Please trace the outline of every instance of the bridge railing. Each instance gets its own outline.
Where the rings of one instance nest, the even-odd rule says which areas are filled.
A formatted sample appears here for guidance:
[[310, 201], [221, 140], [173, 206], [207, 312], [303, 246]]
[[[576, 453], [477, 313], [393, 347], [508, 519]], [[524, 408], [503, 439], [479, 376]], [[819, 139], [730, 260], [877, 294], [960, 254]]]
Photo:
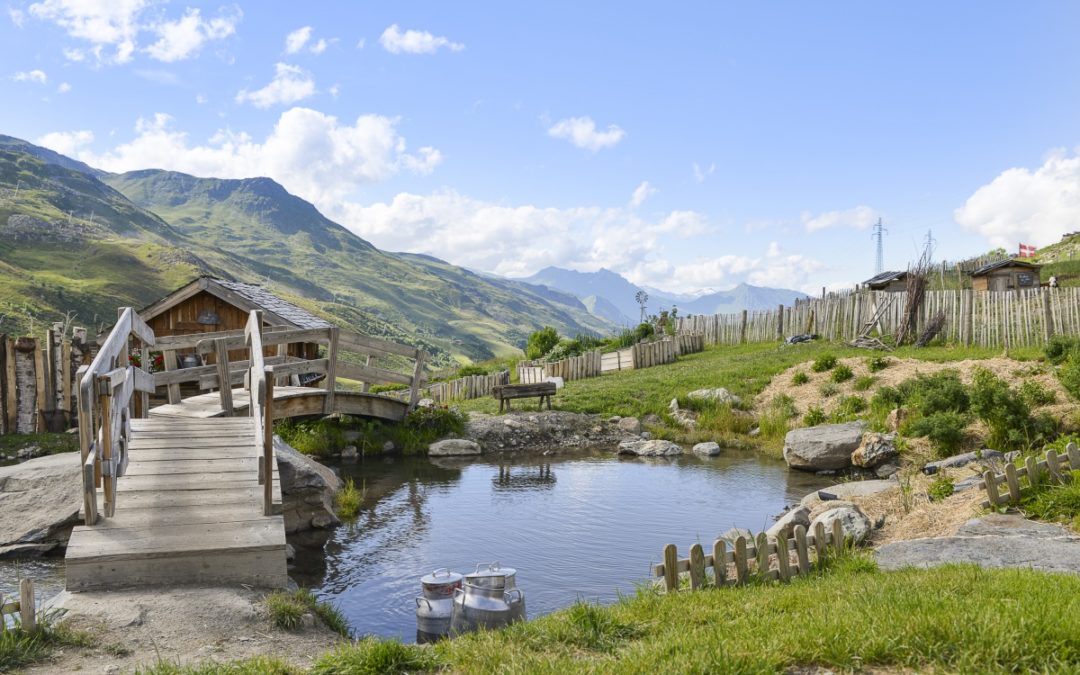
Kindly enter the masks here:
[[[264, 354], [262, 312], [254, 309], [250, 314], [244, 333], [244, 340], [250, 354], [250, 366], [244, 382], [249, 395], [249, 413], [253, 423], [253, 431], [255, 446], [258, 450], [259, 483], [263, 486], [263, 513], [267, 516], [272, 515], [273, 485], [273, 433], [274, 377], [269, 375]], [[227, 360], [227, 352], [219, 352], [219, 356], [223, 354]]]
[[[83, 474], [83, 514], [86, 525], [91, 526], [97, 522], [99, 515], [97, 488], [102, 487], [104, 500], [102, 515], [109, 517], [115, 513], [116, 482], [126, 469], [130, 434], [130, 419], [134, 416], [146, 417], [148, 409], [148, 395], [154, 392], [154, 379], [146, 369], [150, 363], [150, 347], [155, 346], [155, 335], [134, 310], [129, 307], [119, 309], [119, 319], [99, 349], [91, 365], [80, 367], [77, 373], [77, 402], [79, 409], [79, 436]], [[132, 342], [139, 346], [138, 367], [132, 363]]]

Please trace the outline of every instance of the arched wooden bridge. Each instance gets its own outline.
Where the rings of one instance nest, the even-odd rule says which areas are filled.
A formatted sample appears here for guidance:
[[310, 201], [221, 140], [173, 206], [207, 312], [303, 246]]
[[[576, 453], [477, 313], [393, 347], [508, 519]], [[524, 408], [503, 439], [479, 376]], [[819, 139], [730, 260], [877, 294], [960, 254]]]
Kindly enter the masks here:
[[[133, 309], [126, 307], [91, 365], [80, 368], [78, 378], [79, 431], [83, 472], [83, 524], [73, 529], [66, 555], [67, 588], [73, 591], [162, 584], [245, 584], [263, 587], [286, 586], [285, 532], [272, 435], [273, 420], [338, 412], [399, 422], [416, 403], [426, 355], [421, 350], [332, 328], [286, 330], [264, 326], [261, 312], [252, 311], [245, 330], [158, 338]], [[172, 368], [179, 350], [214, 355], [215, 364], [182, 369]], [[151, 364], [151, 350], [163, 352], [169, 369], [155, 374], [131, 363], [130, 354], [141, 354], [140, 364]], [[289, 356], [289, 344], [324, 344], [324, 358], [308, 359]], [[405, 400], [367, 393], [371, 384], [405, 384]], [[151, 408], [149, 397], [161, 387], [168, 393], [168, 403]], [[181, 384], [216, 390], [183, 398]], [[375, 358], [398, 365], [395, 370], [373, 366]], [[301, 380], [321, 379], [321, 387], [299, 386]], [[345, 389], [342, 381], [352, 381], [359, 390]]]

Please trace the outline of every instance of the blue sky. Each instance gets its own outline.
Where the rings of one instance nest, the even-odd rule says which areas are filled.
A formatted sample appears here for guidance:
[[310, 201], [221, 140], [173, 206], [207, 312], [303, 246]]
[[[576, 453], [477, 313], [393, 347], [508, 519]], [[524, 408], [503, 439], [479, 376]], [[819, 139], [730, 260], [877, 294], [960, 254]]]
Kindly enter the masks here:
[[324, 3], [267, 2], [231, 4], [137, 0], [9, 1], [0, 20], [0, 113], [0, 132], [27, 138], [111, 171], [156, 167], [226, 177], [269, 175], [381, 248], [425, 252], [477, 269], [521, 277], [549, 264], [586, 270], [608, 267], [639, 283], [676, 291], [726, 288], [741, 282], [811, 290], [860, 282], [875, 271], [869, 224], [885, 219], [887, 268], [903, 268], [932, 228], [938, 258], [959, 258], [1022, 242], [1045, 245], [1080, 227], [1080, 50], [1075, 49], [1080, 7], [1076, 2], [738, 3]]

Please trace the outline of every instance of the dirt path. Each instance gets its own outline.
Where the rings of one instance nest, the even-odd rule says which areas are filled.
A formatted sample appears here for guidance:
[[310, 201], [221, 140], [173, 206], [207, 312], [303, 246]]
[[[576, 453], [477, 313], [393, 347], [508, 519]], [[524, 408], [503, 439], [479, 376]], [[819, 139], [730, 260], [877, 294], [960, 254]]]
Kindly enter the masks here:
[[26, 673], [130, 673], [161, 660], [174, 664], [233, 661], [259, 655], [278, 656], [298, 666], [310, 666], [315, 658], [333, 647], [342, 638], [318, 623], [294, 632], [283, 631], [274, 627], [260, 602], [263, 592], [242, 588], [175, 588], [79, 593], [61, 593], [54, 604], [64, 607], [69, 625], [92, 636], [93, 647], [66, 647], [56, 650], [51, 660], [25, 669]]

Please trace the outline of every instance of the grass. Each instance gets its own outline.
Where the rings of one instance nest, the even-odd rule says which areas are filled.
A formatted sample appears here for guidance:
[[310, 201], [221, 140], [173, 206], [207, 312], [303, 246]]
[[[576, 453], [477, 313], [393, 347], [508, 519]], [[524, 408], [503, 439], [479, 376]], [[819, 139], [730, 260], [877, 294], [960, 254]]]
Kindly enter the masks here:
[[34, 433], [32, 434], [16, 434], [0, 435], [0, 455], [16, 456], [19, 450], [36, 445], [42, 450], [43, 454], [49, 455], [79, 450], [78, 436], [74, 434], [60, 433]]
[[220, 663], [214, 662], [196, 665], [182, 666], [176, 663], [160, 659], [151, 666], [135, 669], [136, 675], [299, 675], [305, 671], [291, 665], [280, 659], [263, 656], [260, 656], [229, 663]]
[[1065, 523], [1080, 531], [1080, 471], [1072, 471], [1072, 481], [1063, 485], [1052, 485], [1044, 487], [1022, 501], [1021, 508], [1028, 517], [1040, 520]]
[[17, 668], [46, 660], [52, 653], [55, 648], [67, 646], [86, 647], [92, 645], [92, 639], [89, 633], [72, 629], [47, 614], [39, 619], [38, 629], [32, 633], [24, 632], [18, 624], [11, 628], [5, 628], [0, 621], [0, 672], [8, 672]]
[[286, 630], [295, 630], [300, 626], [304, 615], [310, 612], [320, 619], [327, 627], [344, 637], [350, 637], [352, 633], [342, 613], [331, 603], [319, 601], [311, 591], [306, 589], [299, 589], [291, 592], [276, 591], [268, 595], [264, 600], [272, 622], [279, 628]]
[[350, 521], [355, 519], [358, 515], [366, 493], [366, 487], [357, 488], [352, 478], [347, 478], [343, 488], [334, 495], [334, 505], [336, 514], [344, 520]]

